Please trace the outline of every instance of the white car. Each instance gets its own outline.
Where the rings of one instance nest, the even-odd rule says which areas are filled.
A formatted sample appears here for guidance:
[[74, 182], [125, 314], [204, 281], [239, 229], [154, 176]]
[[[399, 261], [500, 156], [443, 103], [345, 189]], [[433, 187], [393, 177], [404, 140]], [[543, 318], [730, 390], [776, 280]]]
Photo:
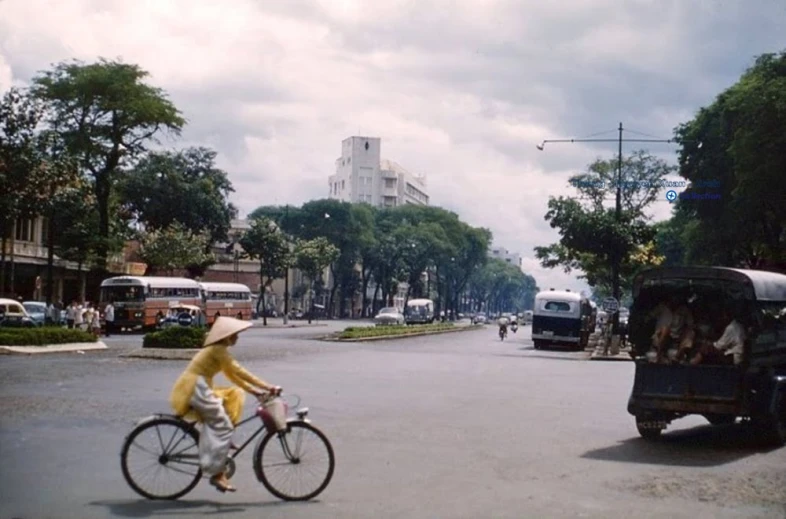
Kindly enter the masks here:
[[405, 325], [405, 317], [396, 307], [386, 307], [381, 309], [374, 319], [376, 325]]

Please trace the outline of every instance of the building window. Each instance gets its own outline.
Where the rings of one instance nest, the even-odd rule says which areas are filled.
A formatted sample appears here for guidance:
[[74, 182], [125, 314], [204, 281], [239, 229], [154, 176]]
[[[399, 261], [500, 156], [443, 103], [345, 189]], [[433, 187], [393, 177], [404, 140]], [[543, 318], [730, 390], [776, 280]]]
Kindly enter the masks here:
[[343, 190], [345, 187], [345, 182], [343, 179], [341, 182], [341, 189]]
[[388, 188], [394, 188], [396, 185], [396, 179], [386, 178], [385, 181], [385, 187]]
[[16, 225], [15, 239], [18, 241], [27, 241], [31, 242], [34, 241], [33, 228], [33, 220], [27, 219], [18, 219]]

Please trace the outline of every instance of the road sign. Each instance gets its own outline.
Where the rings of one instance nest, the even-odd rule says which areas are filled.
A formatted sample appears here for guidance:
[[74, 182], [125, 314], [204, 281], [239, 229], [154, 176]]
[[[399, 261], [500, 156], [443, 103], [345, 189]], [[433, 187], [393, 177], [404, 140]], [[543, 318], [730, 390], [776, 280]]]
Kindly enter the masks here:
[[193, 320], [192, 316], [189, 314], [184, 312], [179, 315], [177, 319], [178, 323], [182, 326], [189, 326], [192, 324]]
[[609, 313], [616, 313], [619, 308], [619, 303], [614, 297], [608, 297], [602, 302], [602, 306], [603, 310]]

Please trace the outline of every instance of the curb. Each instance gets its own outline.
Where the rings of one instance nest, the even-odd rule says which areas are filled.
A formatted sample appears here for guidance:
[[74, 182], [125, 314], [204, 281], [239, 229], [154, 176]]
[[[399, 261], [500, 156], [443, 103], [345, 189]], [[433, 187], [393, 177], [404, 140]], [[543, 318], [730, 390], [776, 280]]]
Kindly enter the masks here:
[[108, 349], [107, 345], [100, 341], [93, 343], [74, 343], [60, 344], [45, 346], [0, 346], [0, 354], [15, 354], [28, 355], [50, 353], [57, 353], [72, 352], [83, 353], [90, 350], [101, 350]]
[[118, 356], [122, 358], [141, 358], [163, 360], [191, 360], [193, 357], [200, 349], [191, 349], [147, 348], [140, 348]]
[[614, 361], [628, 361], [632, 362], [633, 360], [630, 355], [627, 351], [620, 351], [620, 353], [616, 355], [604, 355], [601, 350], [595, 350], [591, 355], [589, 360]]
[[263, 329], [281, 329], [300, 328], [304, 328], [325, 327], [329, 325], [325, 323], [301, 324], [293, 324], [281, 325], [277, 324], [273, 325], [269, 324], [266, 326], [260, 322], [254, 322], [253, 327]]
[[330, 342], [369, 342], [385, 340], [393, 340], [432, 335], [461, 332], [471, 330], [479, 329], [483, 327], [482, 325], [471, 325], [469, 326], [463, 326], [451, 329], [436, 331], [418, 332], [409, 334], [389, 335], [373, 337], [358, 338], [342, 339], [330, 337], [325, 337], [320, 340]]

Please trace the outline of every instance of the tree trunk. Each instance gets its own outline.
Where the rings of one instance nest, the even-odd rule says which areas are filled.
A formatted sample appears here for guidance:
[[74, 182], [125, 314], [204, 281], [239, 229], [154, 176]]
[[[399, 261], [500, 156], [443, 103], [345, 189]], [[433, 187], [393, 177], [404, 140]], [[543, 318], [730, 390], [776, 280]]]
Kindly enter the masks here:
[[362, 302], [361, 317], [367, 317], [367, 305], [368, 303], [367, 298], [367, 294], [368, 284], [370, 280], [369, 274], [363, 267], [361, 270]]
[[267, 304], [265, 299], [266, 293], [266, 287], [265, 280], [262, 267], [260, 267], [260, 291], [259, 300], [262, 304], [263, 309], [262, 310], [263, 322], [263, 326], [267, 326], [267, 318], [266, 320], [267, 312]]
[[0, 245], [2, 249], [0, 252], [0, 296], [4, 295], [5, 289], [6, 267], [6, 247], [8, 242], [6, 234], [6, 230], [4, 227]]
[[47, 261], [46, 286], [47, 284], [46, 293], [46, 301], [47, 305], [53, 304], [52, 303], [54, 292], [54, 227], [52, 215], [45, 221], [48, 229], [47, 242]]
[[312, 278], [310, 281], [309, 298], [310, 296], [310, 308], [308, 311], [308, 324], [312, 324], [312, 319], [315, 306], [314, 299], [314, 281]]
[[81, 261], [78, 264], [79, 293], [79, 299], [80, 303], [84, 303], [86, 298], [86, 284], [85, 273], [83, 270], [83, 265]]
[[10, 265], [9, 284], [9, 291], [12, 295], [12, 297], [16, 299], [17, 295], [15, 291], [15, 241], [16, 219], [15, 219], [12, 227], [12, 231], [10, 243], [10, 256], [9, 261]]
[[378, 297], [379, 297], [380, 293], [380, 285], [377, 281], [375, 284], [375, 289], [372, 302], [372, 307], [371, 312], [373, 315], [367, 317], [372, 317], [376, 314]]

